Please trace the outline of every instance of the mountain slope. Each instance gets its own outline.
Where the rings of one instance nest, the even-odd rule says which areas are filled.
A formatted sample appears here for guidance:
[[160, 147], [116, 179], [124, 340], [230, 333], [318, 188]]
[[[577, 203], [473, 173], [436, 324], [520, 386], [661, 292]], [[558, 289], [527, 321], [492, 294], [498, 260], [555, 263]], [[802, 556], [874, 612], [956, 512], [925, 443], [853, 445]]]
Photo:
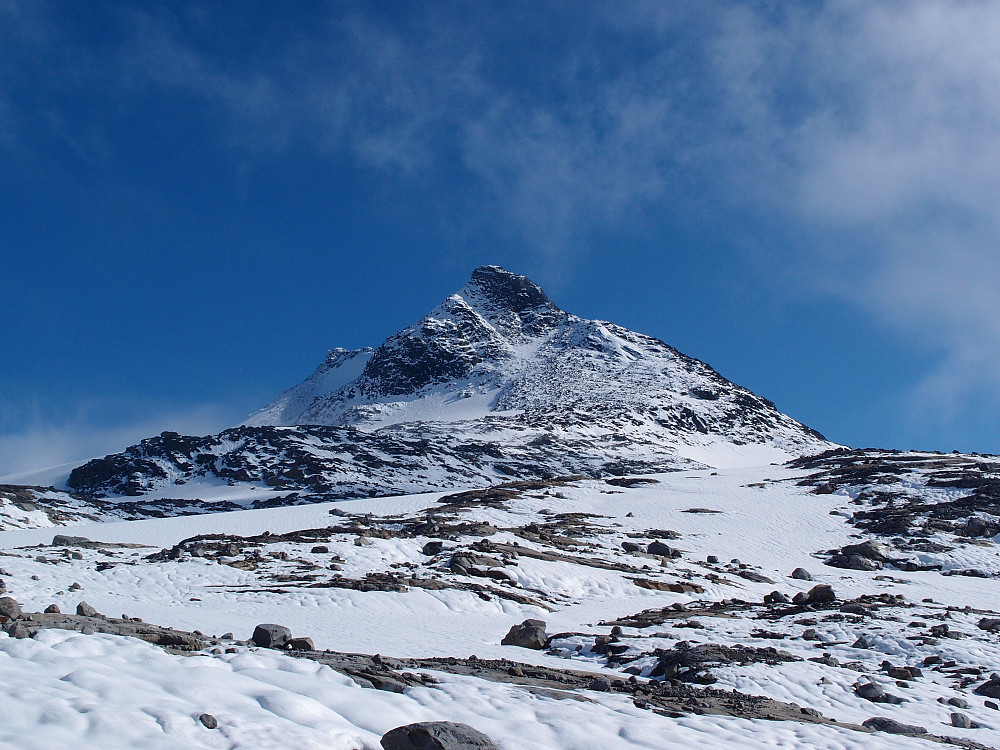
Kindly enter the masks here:
[[574, 474], [600, 475], [663, 471], [688, 467], [745, 465], [778, 461], [831, 448], [822, 436], [778, 411], [772, 403], [723, 378], [709, 366], [684, 355], [659, 340], [607, 322], [584, 319], [561, 310], [532, 281], [493, 265], [476, 269], [468, 284], [415, 324], [398, 332], [376, 349], [334, 350], [311, 376], [250, 417], [244, 425], [211, 437], [190, 439], [170, 432], [79, 468], [71, 474], [70, 487], [95, 496], [153, 494], [169, 498], [171, 487], [194, 480], [213, 480], [352, 497], [482, 485], [502, 481]]

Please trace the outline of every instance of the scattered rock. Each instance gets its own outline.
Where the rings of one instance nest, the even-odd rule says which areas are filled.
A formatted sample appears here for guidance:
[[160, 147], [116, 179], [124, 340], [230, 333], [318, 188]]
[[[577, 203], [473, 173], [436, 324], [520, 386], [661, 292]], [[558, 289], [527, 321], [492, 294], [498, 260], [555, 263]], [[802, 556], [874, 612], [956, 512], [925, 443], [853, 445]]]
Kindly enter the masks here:
[[217, 719], [212, 715], [207, 713], [203, 713], [198, 717], [202, 725], [209, 729], [215, 729], [218, 727], [218, 723]]
[[535, 619], [527, 619], [520, 624], [512, 626], [505, 637], [501, 640], [501, 645], [510, 645], [537, 650], [544, 649], [549, 641], [545, 630], [546, 622]]
[[291, 631], [286, 627], [279, 625], [266, 623], [257, 625], [253, 633], [251, 640], [255, 645], [266, 648], [282, 649], [286, 647], [291, 640]]
[[76, 608], [76, 613], [78, 616], [93, 617], [101, 616], [96, 609], [85, 601], [81, 601]]
[[895, 720], [885, 717], [873, 717], [862, 722], [862, 726], [875, 731], [880, 731], [893, 734], [908, 735], [917, 735], [926, 734], [927, 730], [921, 726], [903, 724]]
[[380, 743], [384, 750], [499, 750], [495, 743], [486, 735], [470, 726], [462, 723], [438, 721], [409, 724], [393, 729], [382, 736]]

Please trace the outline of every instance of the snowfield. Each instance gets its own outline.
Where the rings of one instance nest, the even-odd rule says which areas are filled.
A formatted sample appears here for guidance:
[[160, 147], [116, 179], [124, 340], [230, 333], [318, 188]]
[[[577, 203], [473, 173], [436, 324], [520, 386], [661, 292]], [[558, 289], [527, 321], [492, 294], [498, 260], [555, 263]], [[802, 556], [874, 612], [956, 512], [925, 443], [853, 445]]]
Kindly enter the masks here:
[[[180, 655], [132, 638], [46, 629], [21, 640], [0, 633], [0, 662], [8, 689], [0, 715], [0, 742], [9, 747], [378, 748], [380, 734], [405, 723], [432, 720], [462, 721], [488, 734], [503, 748], [930, 748], [929, 740], [833, 725], [690, 713], [672, 717], [638, 706], [628, 694], [590, 690], [555, 691], [426, 669], [436, 682], [409, 686], [401, 693], [360, 687], [349, 677], [312, 659], [245, 645], [257, 623], [276, 622], [314, 640], [317, 649], [408, 658], [477, 656], [625, 678], [649, 679], [662, 653], [699, 644], [779, 648], [795, 661], [712, 665], [713, 686], [808, 707], [848, 726], [879, 715], [924, 727], [930, 733], [1000, 748], [1000, 714], [972, 691], [1000, 666], [1000, 641], [976, 624], [997, 600], [995, 579], [942, 574], [972, 566], [1000, 572], [1000, 559], [991, 540], [925, 556], [946, 564], [941, 571], [853, 570], [828, 567], [819, 553], [858, 541], [858, 531], [845, 520], [856, 506], [857, 491], [815, 494], [801, 482], [811, 472], [786, 466], [690, 471], [637, 478], [634, 483], [585, 480], [531, 485], [500, 501], [441, 502], [439, 493], [126, 522], [67, 525], [55, 531], [100, 542], [96, 546], [53, 545], [53, 528], [9, 530], [0, 534], [0, 575], [27, 612], [55, 604], [68, 613], [83, 599], [108, 616], [127, 615], [182, 630], [234, 635], [227, 648]], [[765, 594], [806, 592], [820, 582], [833, 585], [839, 604], [782, 617], [760, 604]], [[593, 646], [614, 620], [677, 606], [684, 617], [622, 627], [623, 662], [612, 661]], [[499, 645], [510, 626], [528, 618], [543, 619], [553, 640], [546, 651]], [[964, 673], [922, 668], [922, 675], [901, 681], [887, 676], [881, 663], [918, 666], [932, 653]], [[866, 595], [904, 598], [861, 617], [839, 612], [840, 603]], [[854, 692], [859, 679], [873, 681], [905, 702], [873, 703]], [[679, 552], [672, 558], [623, 549], [622, 542], [650, 542], [656, 535]], [[493, 578], [455, 570], [455, 557], [480, 554]], [[925, 628], [944, 621], [958, 637], [929, 639]], [[959, 710], [980, 728], [953, 728], [949, 715]], [[411, 531], [429, 518], [448, 527], [445, 533]], [[204, 712], [217, 717], [219, 728], [209, 730], [197, 719]], [[353, 587], [374, 572], [383, 576], [374, 588]], [[789, 577], [796, 566], [812, 572], [812, 582]], [[146, 559], [185, 542], [173, 557]], [[939, 489], [939, 501], [961, 495], [961, 490]], [[425, 555], [424, 544], [441, 540], [441, 551]], [[691, 586], [687, 591], [661, 590], [671, 583]], [[248, 489], [233, 486], [231, 499], [239, 500]], [[961, 710], [938, 700], [967, 700]], [[871, 647], [854, 647], [863, 634]]]

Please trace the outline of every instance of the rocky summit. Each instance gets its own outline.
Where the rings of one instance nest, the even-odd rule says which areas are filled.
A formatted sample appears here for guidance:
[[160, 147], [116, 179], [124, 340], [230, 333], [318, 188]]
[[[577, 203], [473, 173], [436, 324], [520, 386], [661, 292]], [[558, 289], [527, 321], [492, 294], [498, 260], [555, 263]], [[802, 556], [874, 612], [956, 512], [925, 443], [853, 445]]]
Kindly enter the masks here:
[[305, 490], [314, 499], [396, 494], [568, 475], [605, 476], [780, 461], [833, 447], [821, 435], [778, 411], [772, 403], [723, 378], [710, 367], [653, 338], [604, 321], [585, 319], [561, 310], [535, 282], [496, 266], [476, 268], [467, 284], [415, 324], [397, 332], [376, 349], [332, 350], [313, 374], [252, 415], [244, 424], [206, 438], [166, 433], [75, 469], [68, 482], [71, 488], [91, 498], [163, 494], [173, 486], [205, 480], [255, 484], [283, 490]]

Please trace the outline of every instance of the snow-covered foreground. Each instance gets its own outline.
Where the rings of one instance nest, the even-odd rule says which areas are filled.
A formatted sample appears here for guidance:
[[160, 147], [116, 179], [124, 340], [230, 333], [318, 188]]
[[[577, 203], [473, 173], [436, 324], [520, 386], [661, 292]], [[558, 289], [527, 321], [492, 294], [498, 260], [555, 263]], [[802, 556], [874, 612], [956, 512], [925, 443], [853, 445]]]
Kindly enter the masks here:
[[[976, 628], [984, 610], [996, 607], [995, 579], [926, 572], [842, 570], [823, 565], [815, 553], [858, 541], [856, 529], [844, 522], [851, 493], [813, 494], [795, 482], [807, 472], [770, 467], [666, 474], [631, 483], [584, 480], [533, 485], [503, 497], [440, 503], [440, 493], [174, 518], [60, 527], [57, 532], [99, 540], [102, 546], [51, 545], [53, 529], [10, 530], [0, 534], [0, 567], [10, 593], [30, 612], [55, 604], [69, 612], [83, 599], [107, 615], [127, 614], [157, 624], [248, 639], [256, 623], [276, 622], [314, 640], [317, 648], [401, 657], [475, 656], [648, 679], [665, 652], [705, 643], [780, 649], [790, 656], [782, 663], [717, 664], [710, 670], [716, 686], [808, 706], [839, 722], [854, 724], [881, 715], [943, 735], [1000, 747], [1000, 715], [971, 691], [1000, 666], [998, 636]], [[7, 747], [377, 748], [381, 733], [405, 723], [439, 719], [465, 722], [490, 735], [502, 748], [869, 748], [932, 747], [927, 740], [819, 724], [692, 714], [674, 718], [635, 705], [627, 694], [589, 691], [533, 691], [523, 686], [436, 672], [437, 682], [396, 693], [360, 688], [349, 678], [314, 661], [238, 644], [233, 651], [181, 656], [133, 639], [44, 629], [20, 641], [0, 633], [0, 671], [8, 689], [0, 710], [0, 739]], [[888, 595], [863, 614], [822, 607], [785, 616], [760, 604], [765, 594], [806, 592], [819, 582], [832, 585], [840, 602], [868, 595]], [[999, 568], [995, 546], [981, 542], [921, 558], [950, 568]], [[509, 626], [531, 617], [545, 620], [554, 639], [547, 652], [499, 645]], [[623, 626], [621, 656], [610, 658], [593, 644], [613, 620], [674, 605], [686, 611]], [[917, 666], [934, 654], [960, 672], [930, 670], [906, 680], [889, 676], [882, 663]], [[905, 700], [898, 704], [872, 703], [854, 692], [860, 679], [870, 679]], [[969, 703], [963, 710], [980, 728], [951, 727], [949, 698]], [[674, 558], [644, 551], [657, 538], [680, 551]], [[218, 717], [219, 729], [207, 730], [197, 719], [203, 711]], [[152, 561], [146, 557], [195, 536], [204, 536]], [[951, 636], [931, 639], [927, 630], [947, 622]], [[814, 581], [790, 578], [795, 567], [808, 568]], [[871, 648], [854, 643], [863, 634]]]

